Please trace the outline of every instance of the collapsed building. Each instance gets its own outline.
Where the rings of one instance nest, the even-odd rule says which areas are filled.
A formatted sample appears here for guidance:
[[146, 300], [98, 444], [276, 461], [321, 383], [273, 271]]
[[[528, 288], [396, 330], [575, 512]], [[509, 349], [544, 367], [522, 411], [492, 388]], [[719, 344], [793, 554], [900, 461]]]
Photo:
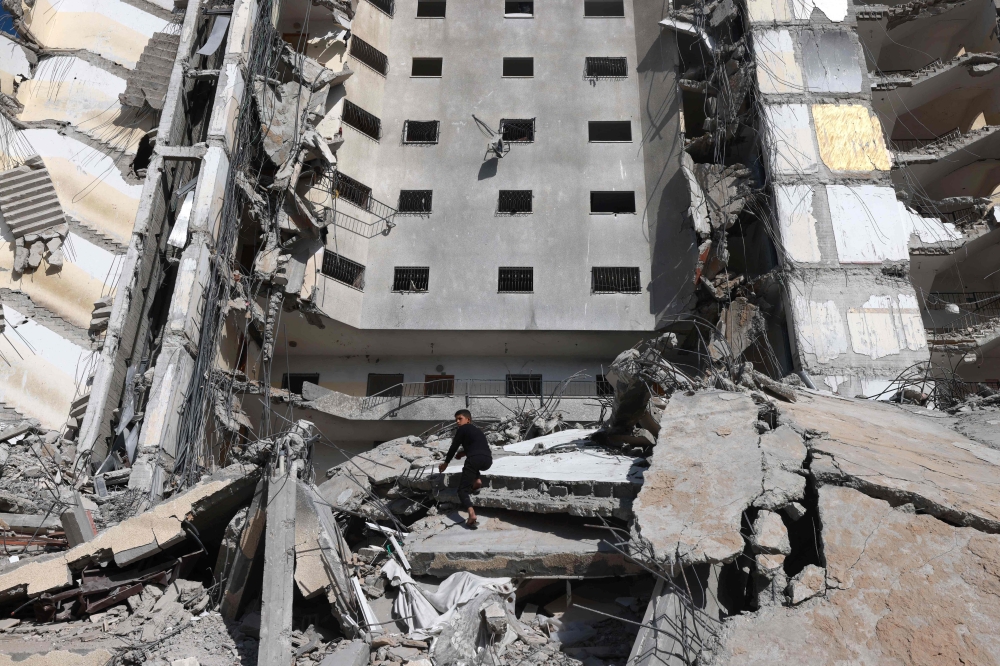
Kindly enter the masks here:
[[[0, 560], [2, 655], [84, 663], [540, 663], [701, 663], [921, 661], [930, 640], [941, 663], [994, 663], [997, 651], [986, 604], [996, 582], [995, 433], [1000, 373], [995, 149], [997, 9], [985, 0], [887, 5], [769, 1], [654, 4], [628, 1], [503, 2], [492, 9], [441, 0], [3, 0], [9, 30], [0, 36], [0, 230], [3, 234], [0, 496], [7, 562]], [[439, 474], [454, 412], [465, 407], [486, 430], [496, 460], [476, 497], [484, 524], [466, 531], [457, 512], [457, 466]], [[960, 600], [933, 618], [922, 608], [949, 588]]]

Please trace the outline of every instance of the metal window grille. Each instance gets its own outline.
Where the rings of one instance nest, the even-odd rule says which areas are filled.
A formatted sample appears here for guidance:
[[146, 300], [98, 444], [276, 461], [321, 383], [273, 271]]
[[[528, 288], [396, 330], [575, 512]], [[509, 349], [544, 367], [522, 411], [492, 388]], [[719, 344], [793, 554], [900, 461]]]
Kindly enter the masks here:
[[398, 208], [398, 213], [430, 213], [432, 209], [432, 190], [401, 190], [399, 199]]
[[500, 133], [504, 141], [511, 142], [533, 142], [535, 137], [535, 118], [530, 119], [502, 119], [500, 123]]
[[364, 291], [365, 266], [330, 251], [326, 250], [323, 257], [322, 273], [327, 276], [350, 287]]
[[404, 122], [403, 139], [404, 143], [413, 144], [436, 144], [439, 140], [439, 134], [440, 122], [436, 120], [428, 121], [406, 120]]
[[388, 72], [388, 59], [386, 55], [356, 35], [352, 35], [350, 41], [350, 55], [377, 72], [385, 76]]
[[640, 269], [636, 267], [592, 267], [592, 293], [641, 293], [640, 274]]
[[388, 374], [370, 373], [368, 376], [366, 396], [372, 396], [376, 395], [385, 396], [402, 396], [404, 375], [400, 374]]
[[586, 77], [591, 78], [627, 78], [628, 73], [627, 68], [627, 57], [586, 57]]
[[498, 212], [504, 214], [523, 214], [532, 212], [532, 190], [499, 190]]
[[376, 140], [380, 140], [381, 130], [381, 122], [379, 118], [358, 106], [349, 100], [344, 100], [344, 109], [342, 118], [343, 122], [353, 127], [362, 133], [367, 135]]
[[624, 17], [624, 4], [623, 0], [585, 0], [584, 5], [585, 13], [585, 17]]
[[533, 293], [533, 268], [529, 267], [508, 267], [506, 268], [499, 268], [498, 285], [498, 293]]
[[617, 214], [636, 213], [635, 199], [635, 195], [633, 191], [592, 191], [590, 194], [591, 212], [596, 213]]
[[338, 171], [334, 179], [333, 188], [338, 194], [340, 198], [346, 199], [361, 208], [367, 210], [372, 202], [372, 189], [356, 180]]
[[528, 374], [510, 374], [506, 376], [506, 395], [511, 397], [520, 396], [542, 396], [542, 375]]
[[614, 396], [614, 388], [611, 383], [607, 380], [606, 375], [601, 374], [596, 376], [596, 392], [598, 396]]
[[395, 267], [392, 292], [427, 292], [429, 284], [429, 267]]
[[368, 0], [372, 5], [384, 13], [391, 17], [394, 15], [394, 0]]
[[281, 388], [287, 390], [291, 393], [301, 395], [304, 383], [307, 382], [318, 385], [320, 375], [317, 373], [286, 373], [282, 375]]

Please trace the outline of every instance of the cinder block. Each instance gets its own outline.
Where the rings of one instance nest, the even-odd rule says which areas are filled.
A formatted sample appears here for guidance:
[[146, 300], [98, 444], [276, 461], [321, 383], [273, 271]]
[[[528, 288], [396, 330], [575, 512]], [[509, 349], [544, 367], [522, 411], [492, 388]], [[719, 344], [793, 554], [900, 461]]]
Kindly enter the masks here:
[[612, 484], [608, 482], [595, 482], [593, 486], [593, 495], [596, 497], [611, 497], [612, 493]]
[[569, 488], [566, 486], [558, 485], [554, 485], [549, 488], [549, 494], [554, 497], [563, 497], [569, 495]]
[[591, 483], [585, 482], [578, 482], [573, 484], [573, 494], [577, 496], [591, 496], [593, 493], [593, 487]]

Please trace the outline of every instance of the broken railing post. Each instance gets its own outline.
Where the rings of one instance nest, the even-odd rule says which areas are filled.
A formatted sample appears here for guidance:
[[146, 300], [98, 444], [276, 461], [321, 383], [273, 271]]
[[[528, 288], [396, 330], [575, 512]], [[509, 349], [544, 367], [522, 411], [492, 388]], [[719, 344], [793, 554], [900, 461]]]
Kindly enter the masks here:
[[283, 462], [277, 467], [286, 471], [273, 473], [268, 484], [266, 532], [259, 652], [258, 663], [262, 666], [291, 666], [293, 659], [291, 640], [292, 626], [295, 553], [295, 523], [297, 474], [301, 461], [287, 467]]

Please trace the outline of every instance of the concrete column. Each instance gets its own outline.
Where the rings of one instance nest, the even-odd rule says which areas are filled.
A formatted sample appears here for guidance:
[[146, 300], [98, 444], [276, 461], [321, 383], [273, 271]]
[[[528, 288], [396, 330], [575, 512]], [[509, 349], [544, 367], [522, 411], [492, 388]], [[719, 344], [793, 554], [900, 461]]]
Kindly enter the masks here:
[[294, 661], [291, 643], [295, 555], [296, 480], [294, 472], [274, 474], [269, 480], [266, 528], [265, 555], [258, 665], [263, 666], [290, 666]]

